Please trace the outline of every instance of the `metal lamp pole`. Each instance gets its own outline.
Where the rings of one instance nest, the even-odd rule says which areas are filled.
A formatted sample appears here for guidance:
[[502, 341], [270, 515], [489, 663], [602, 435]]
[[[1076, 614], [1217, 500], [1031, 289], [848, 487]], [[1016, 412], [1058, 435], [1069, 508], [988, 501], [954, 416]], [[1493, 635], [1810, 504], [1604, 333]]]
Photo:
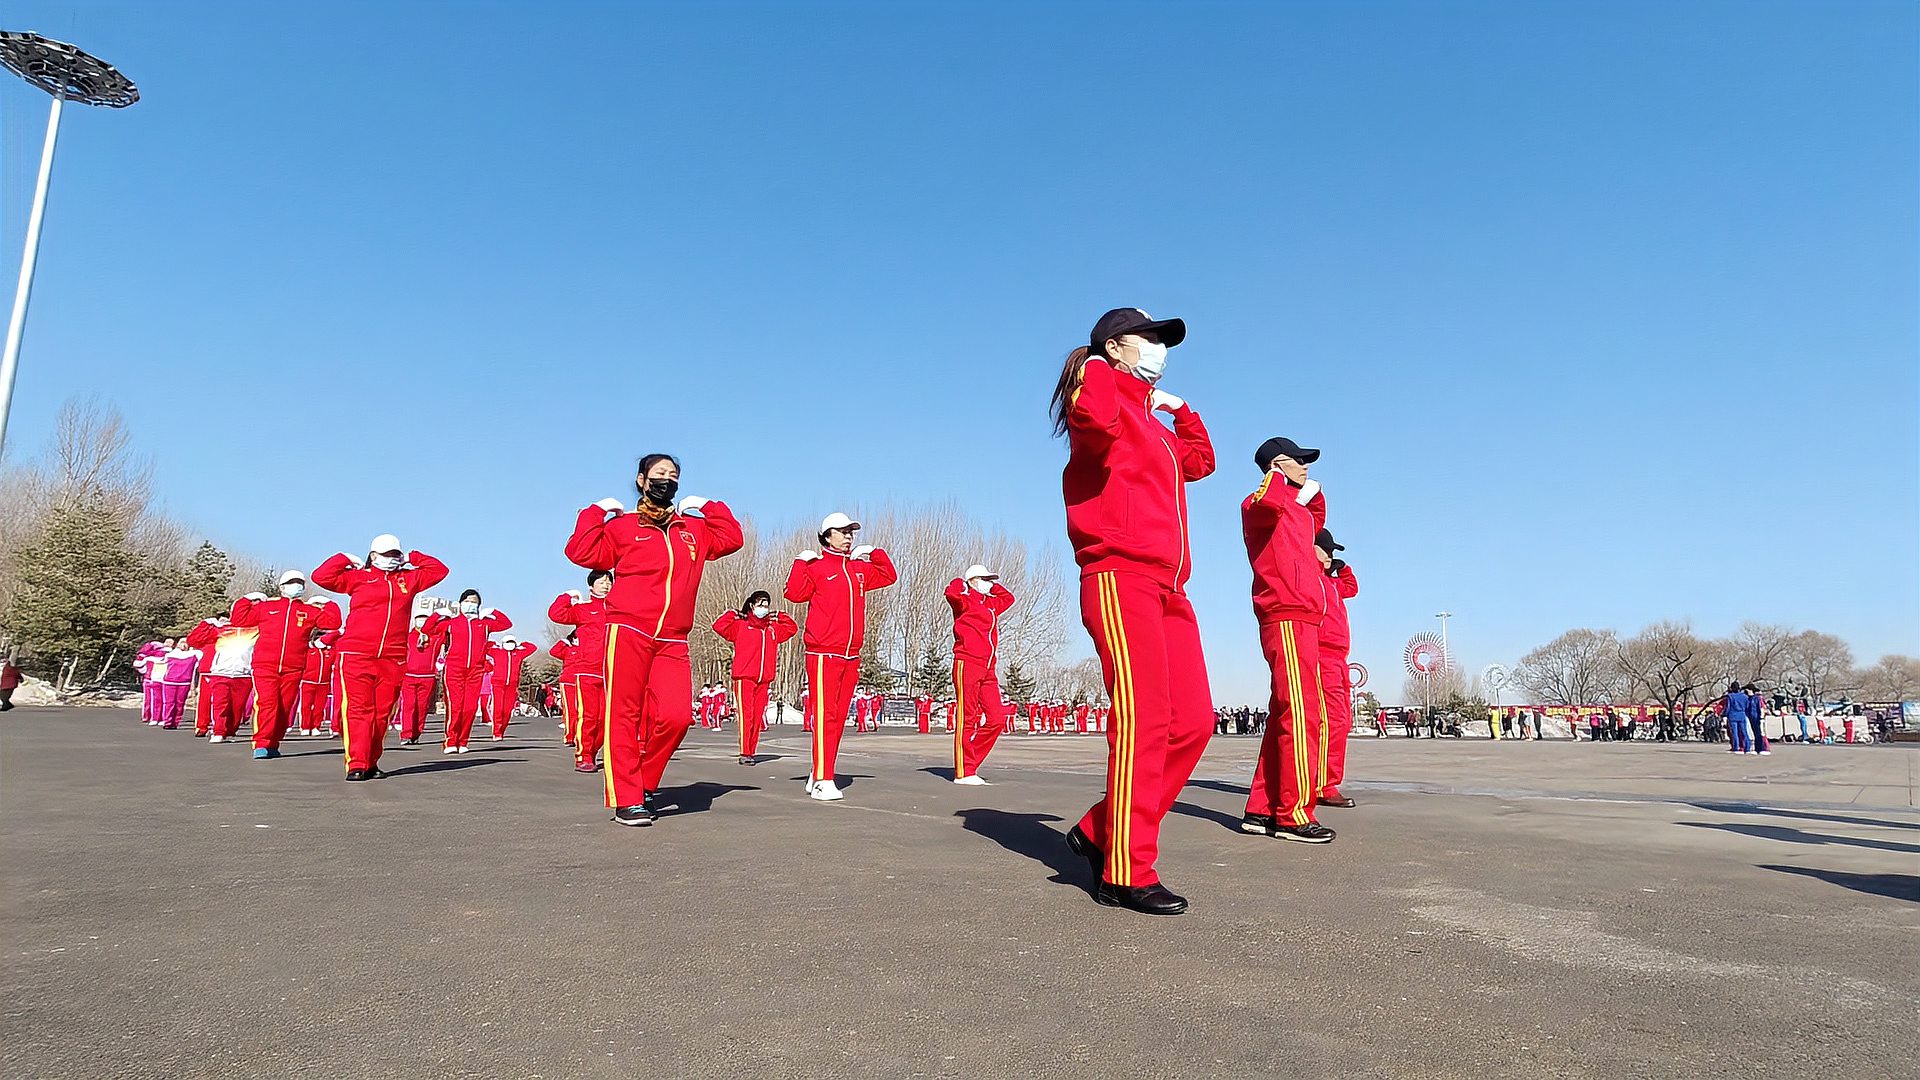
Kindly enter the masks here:
[[17, 286], [0, 363], [0, 452], [3, 452], [20, 347], [22, 342], [63, 105], [69, 99], [89, 104], [121, 109], [138, 101], [138, 89], [113, 67], [71, 45], [28, 33], [0, 31], [0, 64], [52, 96], [50, 111], [26, 234]]

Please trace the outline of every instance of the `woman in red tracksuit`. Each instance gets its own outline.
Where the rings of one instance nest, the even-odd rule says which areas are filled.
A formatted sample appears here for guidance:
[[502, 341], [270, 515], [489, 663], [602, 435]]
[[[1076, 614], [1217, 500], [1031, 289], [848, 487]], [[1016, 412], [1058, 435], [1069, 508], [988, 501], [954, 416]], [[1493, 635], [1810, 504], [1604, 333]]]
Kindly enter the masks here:
[[680, 472], [678, 461], [666, 454], [651, 454], [639, 460], [636, 483], [641, 496], [631, 514], [610, 498], [581, 510], [565, 550], [569, 560], [588, 569], [613, 571], [615, 579], [606, 599], [605, 693], [603, 699], [606, 740], [604, 775], [605, 800], [620, 825], [646, 826], [655, 820], [647, 796], [656, 791], [668, 762], [692, 723], [692, 688], [688, 641], [704, 563], [738, 552], [744, 543], [741, 527], [724, 502], [689, 496], [675, 504]]
[[482, 699], [490, 689], [487, 668], [490, 635], [510, 628], [514, 624], [505, 614], [482, 606], [481, 593], [467, 588], [458, 598], [456, 615], [438, 611], [427, 619], [422, 632], [445, 647], [444, 675], [448, 714], [442, 754], [458, 754], [468, 752], [473, 724]]
[[[1158, 388], [1168, 349], [1185, 339], [1182, 320], [1154, 320], [1141, 310], [1126, 308], [1108, 312], [1096, 322], [1087, 346], [1074, 349], [1065, 362], [1052, 398], [1055, 433], [1067, 436], [1071, 454], [1062, 476], [1068, 532], [1081, 573], [1080, 594], [1083, 622], [1093, 639], [1115, 714], [1109, 737], [1108, 793], [1067, 835], [1068, 844], [1100, 877], [1094, 899], [1152, 915], [1185, 912], [1188, 902], [1162, 886], [1155, 869], [1161, 823], [1197, 764], [1215, 722], [1197, 622], [1184, 588], [1191, 572], [1185, 485], [1214, 471], [1215, 454], [1201, 419], [1184, 401]], [[1154, 416], [1157, 409], [1172, 414], [1172, 430]]]
[[447, 565], [420, 552], [403, 553], [398, 538], [385, 533], [371, 542], [366, 565], [347, 553], [335, 554], [314, 571], [310, 579], [322, 588], [348, 596], [349, 607], [336, 649], [338, 657], [337, 708], [345, 733], [346, 780], [365, 781], [383, 776], [378, 767], [389, 717], [393, 714], [404, 677], [406, 642], [415, 597], [447, 578]]
[[857, 685], [866, 620], [866, 593], [895, 583], [898, 575], [886, 551], [867, 545], [854, 546], [860, 524], [838, 511], [823, 520], [818, 536], [825, 552], [803, 551], [796, 557], [783, 593], [788, 602], [807, 604], [804, 647], [811, 708], [813, 757], [807, 781], [808, 795], [817, 801], [835, 801], [845, 798], [837, 784], [836, 758], [851, 700]]
[[506, 635], [500, 644], [491, 646], [488, 652], [488, 675], [490, 683], [487, 699], [487, 715], [491, 725], [493, 742], [503, 740], [512, 715], [520, 702], [519, 694], [521, 674], [525, 660], [537, 650], [532, 642], [518, 642], [512, 635]]
[[280, 577], [278, 585], [280, 596], [269, 600], [263, 593], [249, 593], [234, 604], [231, 619], [234, 626], [258, 628], [258, 636], [250, 657], [255, 711], [253, 742], [255, 758], [279, 758], [279, 747], [298, 706], [301, 680], [305, 672], [311, 643], [315, 634], [341, 628], [339, 609], [331, 604], [317, 609], [303, 600], [307, 578], [297, 570], [287, 570]]
[[1324, 572], [1321, 579], [1326, 602], [1326, 614], [1320, 626], [1320, 679], [1326, 710], [1326, 722], [1322, 727], [1317, 805], [1352, 808], [1357, 803], [1340, 791], [1352, 721], [1352, 691], [1349, 664], [1350, 634], [1346, 601], [1359, 593], [1353, 569], [1333, 553], [1344, 549], [1326, 528], [1319, 529], [1315, 538], [1315, 549]]
[[740, 609], [724, 611], [712, 625], [713, 631], [733, 646], [733, 659], [730, 672], [738, 712], [739, 750], [738, 762], [743, 765], [757, 765], [757, 746], [765, 721], [764, 716], [773, 679], [778, 669], [778, 648], [798, 633], [798, 624], [789, 614], [772, 611], [770, 593], [757, 589], [747, 597]]
[[430, 712], [438, 673], [438, 662], [445, 634], [437, 636], [427, 631], [428, 616], [415, 616], [407, 640], [407, 653], [400, 705], [400, 733], [402, 745], [416, 745], [423, 732], [426, 718]]
[[[330, 726], [335, 736], [340, 732], [337, 716], [333, 717], [330, 725], [328, 704], [331, 696], [335, 673], [334, 647], [340, 635], [336, 630], [316, 636], [309, 651], [301, 685], [301, 695], [299, 717], [301, 735], [317, 735]], [[338, 608], [327, 601], [321, 600], [320, 603]]]
[[587, 575], [588, 595], [584, 598], [576, 590], [562, 594], [549, 606], [549, 620], [575, 628], [571, 665], [563, 664], [561, 693], [566, 694], [570, 685], [574, 703], [572, 743], [576, 752], [576, 772], [598, 772], [602, 769], [597, 759], [604, 736], [606, 641], [606, 598], [613, 584], [613, 575], [607, 570], [591, 570]]
[[974, 564], [948, 585], [944, 593], [954, 616], [953, 681], [962, 722], [954, 728], [954, 784], [981, 786], [987, 783], [976, 773], [1000, 735], [1003, 704], [997, 676], [998, 619], [1015, 604], [1015, 596], [984, 565]]

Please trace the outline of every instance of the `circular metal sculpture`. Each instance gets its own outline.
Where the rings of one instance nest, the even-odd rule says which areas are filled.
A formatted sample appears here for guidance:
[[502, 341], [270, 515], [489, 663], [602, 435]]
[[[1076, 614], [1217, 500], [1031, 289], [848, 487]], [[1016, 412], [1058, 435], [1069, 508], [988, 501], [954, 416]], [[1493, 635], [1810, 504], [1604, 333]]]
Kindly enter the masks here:
[[84, 104], [116, 108], [128, 107], [140, 99], [134, 84], [111, 65], [69, 44], [52, 40], [35, 33], [0, 31], [0, 62], [19, 76], [53, 96]]
[[1496, 663], [1488, 665], [1481, 673], [1481, 681], [1489, 689], [1498, 690], [1505, 686], [1510, 680], [1510, 673], [1504, 666]]
[[1414, 635], [1407, 644], [1404, 654], [1407, 669], [1411, 674], [1428, 677], [1441, 673], [1447, 669], [1448, 663], [1444, 646], [1439, 636], [1430, 632], [1421, 632]]
[[1358, 662], [1351, 662], [1348, 666], [1351, 689], [1358, 690], [1366, 685], [1368, 678], [1368, 671], [1366, 667]]

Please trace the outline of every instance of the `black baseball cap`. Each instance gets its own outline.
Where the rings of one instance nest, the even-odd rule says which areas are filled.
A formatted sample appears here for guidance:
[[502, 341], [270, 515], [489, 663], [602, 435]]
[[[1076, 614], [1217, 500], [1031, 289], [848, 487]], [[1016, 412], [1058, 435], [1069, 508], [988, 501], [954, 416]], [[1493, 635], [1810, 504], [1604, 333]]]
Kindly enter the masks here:
[[1289, 438], [1281, 437], [1273, 437], [1263, 442], [1255, 452], [1254, 461], [1258, 469], [1263, 472], [1268, 471], [1275, 457], [1284, 456], [1304, 464], [1310, 464], [1318, 459], [1321, 452], [1318, 448], [1303, 448]]
[[1162, 344], [1171, 347], [1179, 345], [1184, 339], [1186, 332], [1184, 321], [1180, 319], [1155, 320], [1140, 308], [1119, 308], [1108, 311], [1096, 322], [1090, 335], [1090, 350], [1097, 354], [1103, 353], [1104, 342], [1129, 334], [1154, 334]]
[[1330, 554], [1337, 551], [1345, 550], [1344, 546], [1337, 543], [1329, 530], [1322, 528], [1315, 535], [1315, 546], [1326, 551]]

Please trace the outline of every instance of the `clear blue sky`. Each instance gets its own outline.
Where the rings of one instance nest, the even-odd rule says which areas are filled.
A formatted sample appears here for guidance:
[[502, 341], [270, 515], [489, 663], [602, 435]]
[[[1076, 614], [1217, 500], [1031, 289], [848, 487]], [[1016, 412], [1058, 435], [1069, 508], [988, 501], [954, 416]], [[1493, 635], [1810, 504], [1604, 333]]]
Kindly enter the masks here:
[[[1320, 447], [1333, 524], [1361, 577], [1355, 653], [1395, 695], [1401, 643], [1447, 607], [1463, 664], [1506, 661], [1566, 628], [1688, 616], [1714, 634], [1754, 617], [1839, 632], [1863, 658], [1920, 647], [1920, 298], [1917, 12], [1910, 2], [1723, 3], [771, 4], [8, 4], [5, 25], [77, 40], [138, 80], [145, 99], [127, 113], [85, 112], [66, 126], [15, 415], [17, 448], [39, 446], [62, 399], [99, 391], [129, 416], [143, 447], [158, 452], [165, 508], [212, 538], [270, 561], [308, 567], [383, 530], [442, 557], [507, 611], [526, 615], [578, 576], [559, 554], [576, 506], [630, 493], [633, 457], [663, 447], [685, 458], [685, 487], [777, 524], [863, 500], [956, 496], [986, 521], [1065, 550], [1058, 467], [1044, 406], [1059, 360], [1106, 307], [1131, 304], [1190, 322], [1163, 384], [1201, 409], [1220, 449], [1221, 471], [1192, 489], [1198, 608], [1221, 700], [1264, 695], [1236, 517], [1258, 441], [1277, 433]], [[0, 91], [7, 260], [14, 259], [43, 105], [12, 80]]]

